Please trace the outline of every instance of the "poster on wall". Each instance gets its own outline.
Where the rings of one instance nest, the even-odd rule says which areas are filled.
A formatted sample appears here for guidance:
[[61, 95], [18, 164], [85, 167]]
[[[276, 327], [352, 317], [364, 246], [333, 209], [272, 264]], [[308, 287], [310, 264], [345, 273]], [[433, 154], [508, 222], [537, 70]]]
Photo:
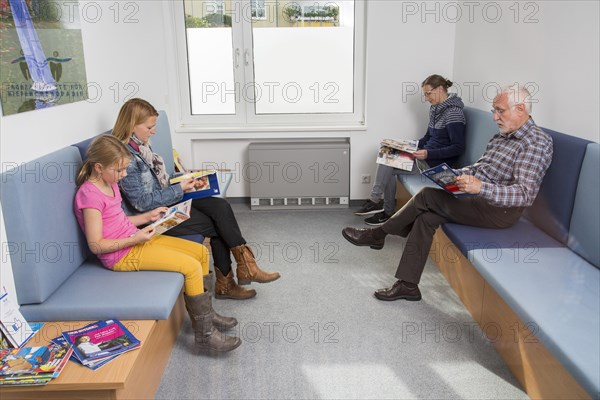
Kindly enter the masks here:
[[62, 0], [0, 0], [0, 102], [4, 116], [71, 103], [87, 99], [87, 84], [78, 2], [66, 2]]

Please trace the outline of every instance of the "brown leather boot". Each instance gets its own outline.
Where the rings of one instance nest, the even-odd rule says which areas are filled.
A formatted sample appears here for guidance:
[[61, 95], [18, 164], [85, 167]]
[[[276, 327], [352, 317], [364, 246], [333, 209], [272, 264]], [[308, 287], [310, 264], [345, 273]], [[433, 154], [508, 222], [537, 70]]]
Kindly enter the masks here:
[[266, 272], [261, 270], [256, 263], [255, 258], [250, 248], [245, 244], [238, 246], [231, 249], [237, 264], [237, 276], [239, 285], [246, 285], [253, 281], [253, 282], [264, 283], [271, 282], [279, 278], [280, 274], [277, 272]]
[[[213, 309], [213, 317], [212, 321], [214, 326], [220, 331], [225, 331], [233, 329], [238, 323], [237, 319], [230, 317], [226, 317], [221, 315], [217, 313]], [[213, 274], [211, 270], [207, 275], [203, 276], [203, 283], [205, 291], [210, 297], [214, 292], [214, 287]], [[187, 301], [186, 303], [186, 308], [189, 314], [190, 310]], [[195, 320], [192, 320], [193, 325]]]
[[213, 327], [213, 316], [214, 312], [212, 305], [210, 293], [206, 292], [199, 295], [193, 296], [184, 296], [185, 304], [191, 319], [195, 337], [195, 343], [197, 348], [201, 350], [206, 350], [218, 352], [225, 352], [230, 351], [238, 347], [242, 343], [239, 337], [225, 335]]
[[252, 298], [256, 295], [256, 291], [253, 289], [247, 289], [243, 288], [236, 283], [234, 279], [232, 269], [225, 277], [218, 268], [215, 268], [216, 279], [215, 290], [215, 298], [223, 299], [224, 298], [235, 299], [240, 300]]

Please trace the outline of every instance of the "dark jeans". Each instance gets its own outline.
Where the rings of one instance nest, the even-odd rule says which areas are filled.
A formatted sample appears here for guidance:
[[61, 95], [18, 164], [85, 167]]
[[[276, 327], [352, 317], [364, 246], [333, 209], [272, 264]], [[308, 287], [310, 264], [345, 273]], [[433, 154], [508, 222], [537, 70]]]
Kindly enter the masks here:
[[491, 205], [481, 197], [476, 196], [460, 198], [456, 198], [442, 189], [424, 188], [418, 193], [401, 209], [392, 216], [382, 227], [384, 232], [408, 238], [395, 275], [398, 279], [417, 284], [419, 283], [432, 243], [435, 230], [443, 223], [448, 222], [487, 228], [506, 228], [516, 224], [524, 208], [523, 207], [503, 208]]
[[242, 235], [238, 224], [230, 204], [225, 199], [217, 197], [206, 197], [208, 198], [194, 199], [192, 202], [191, 218], [165, 233], [172, 236], [178, 236], [194, 234], [200, 234], [211, 238], [210, 242], [214, 265], [226, 276], [231, 270], [231, 263], [230, 248], [238, 246], [246, 243]]

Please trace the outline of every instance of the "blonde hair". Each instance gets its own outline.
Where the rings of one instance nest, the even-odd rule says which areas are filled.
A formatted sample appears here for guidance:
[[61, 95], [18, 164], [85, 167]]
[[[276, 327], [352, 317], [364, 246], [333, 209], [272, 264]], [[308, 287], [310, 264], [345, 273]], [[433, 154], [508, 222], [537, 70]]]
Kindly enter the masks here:
[[124, 103], [120, 110], [111, 134], [125, 144], [129, 142], [135, 126], [144, 122], [149, 118], [153, 116], [158, 116], [158, 113], [154, 107], [147, 101], [139, 98], [133, 98]]
[[110, 135], [101, 135], [94, 139], [88, 148], [87, 153], [87, 158], [80, 169], [76, 179], [77, 186], [82, 185], [85, 181], [89, 179], [92, 174], [95, 163], [104, 166], [117, 165], [124, 160], [128, 160], [132, 157], [124, 144], [115, 137]]

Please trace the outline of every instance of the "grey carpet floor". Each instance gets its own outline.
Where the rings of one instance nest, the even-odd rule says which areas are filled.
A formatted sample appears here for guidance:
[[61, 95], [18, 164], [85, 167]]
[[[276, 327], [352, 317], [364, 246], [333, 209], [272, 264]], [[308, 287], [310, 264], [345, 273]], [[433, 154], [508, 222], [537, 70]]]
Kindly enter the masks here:
[[[178, 338], [156, 394], [156, 399], [524, 399], [528, 398], [492, 346], [489, 339], [476, 324], [432, 261], [428, 261], [420, 286], [424, 299], [419, 302], [380, 302], [373, 297], [373, 290], [391, 285], [395, 280], [393, 276], [404, 245], [404, 238], [388, 236], [384, 249], [378, 251], [351, 245], [340, 235], [344, 226], [363, 227], [362, 218], [353, 215], [351, 210], [271, 211], [250, 211], [248, 206], [237, 204], [234, 208], [244, 236], [255, 251], [260, 266], [266, 271], [280, 271], [281, 279], [268, 284], [252, 284], [259, 294], [253, 299], [244, 301], [213, 300], [214, 307], [220, 314], [237, 317], [239, 324], [231, 333], [241, 337], [243, 344], [232, 352], [216, 357], [193, 352], [193, 332], [187, 319]], [[500, 332], [492, 329], [488, 333], [493, 338], [511, 332]]]

